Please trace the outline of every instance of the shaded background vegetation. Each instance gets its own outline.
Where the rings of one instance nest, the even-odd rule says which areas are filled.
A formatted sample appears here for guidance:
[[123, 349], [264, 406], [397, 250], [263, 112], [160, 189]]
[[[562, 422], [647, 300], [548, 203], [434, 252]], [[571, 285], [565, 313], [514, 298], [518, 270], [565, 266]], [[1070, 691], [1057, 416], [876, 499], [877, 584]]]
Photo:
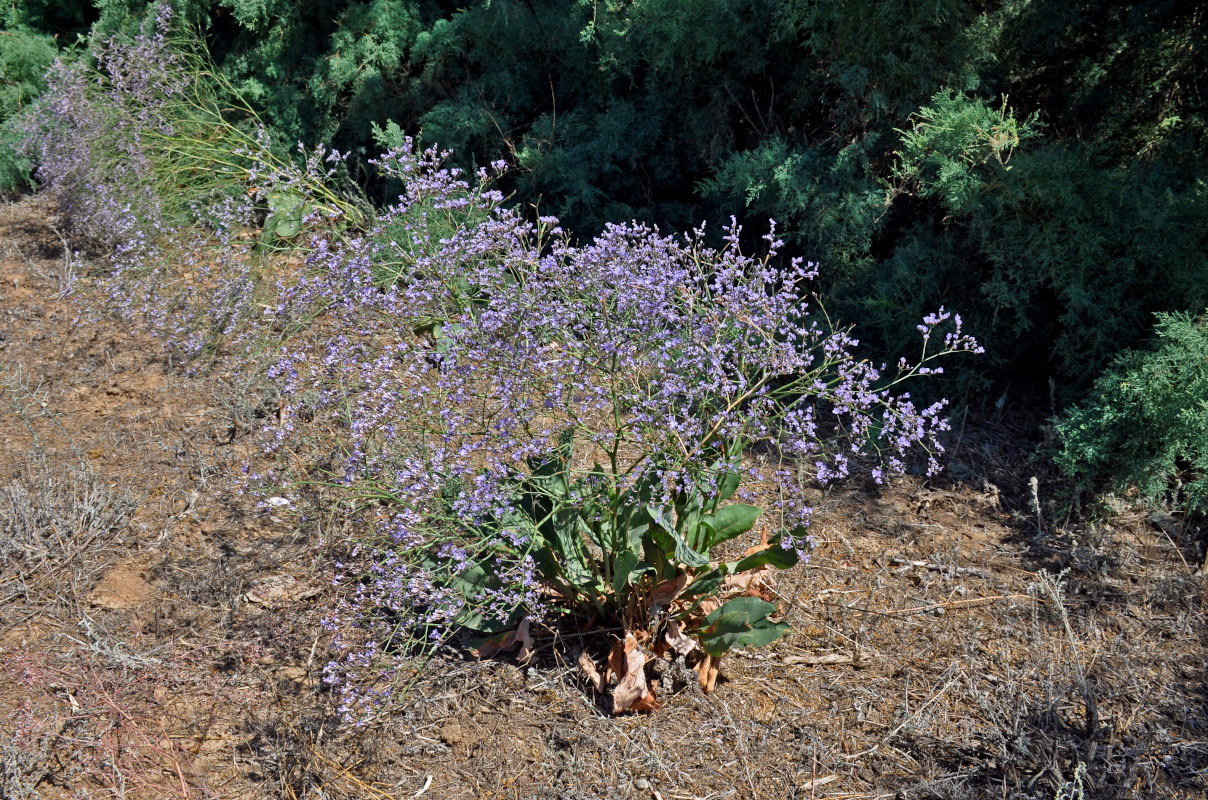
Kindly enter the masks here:
[[[1208, 120], [1205, 111], [1208, 3], [1170, 0], [1123, 4], [1101, 0], [914, 0], [464, 0], [463, 5], [433, 0], [179, 0], [175, 7], [204, 38], [220, 70], [284, 141], [326, 142], [353, 154], [354, 177], [371, 197], [384, 202], [392, 188], [375, 180], [364, 162], [375, 153], [374, 128], [390, 120], [470, 167], [503, 158], [514, 165], [504, 186], [514, 204], [557, 215], [580, 236], [593, 235], [607, 222], [640, 218], [674, 230], [738, 216], [757, 237], [774, 216], [793, 251], [821, 264], [831, 313], [856, 325], [863, 343], [889, 360], [925, 313], [941, 304], [960, 311], [989, 353], [950, 370], [943, 390], [980, 410], [1007, 403], [1089, 412], [1107, 402], [1102, 378], [1140, 369], [1159, 312], [1201, 314], [1208, 304]], [[151, 13], [147, 0], [15, 0], [3, 12], [0, 40], [0, 115], [10, 120], [39, 92], [42, 72], [56, 54], [88, 58], [88, 44]], [[1200, 376], [1207, 367], [1191, 349], [1166, 340], [1160, 358]], [[28, 183], [28, 165], [3, 148], [0, 181], [11, 189]], [[1104, 462], [1079, 474], [1126, 474]], [[1173, 457], [1170, 477], [1196, 459]], [[1096, 463], [1094, 448], [1079, 451], [1080, 464]], [[1117, 438], [1130, 435], [1123, 413]]]

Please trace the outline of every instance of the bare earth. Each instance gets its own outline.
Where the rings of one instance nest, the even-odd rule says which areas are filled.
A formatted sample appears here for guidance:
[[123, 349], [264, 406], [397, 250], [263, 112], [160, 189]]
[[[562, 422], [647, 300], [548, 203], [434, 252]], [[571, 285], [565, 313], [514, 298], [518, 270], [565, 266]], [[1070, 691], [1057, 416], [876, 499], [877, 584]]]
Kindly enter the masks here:
[[[358, 729], [341, 725], [320, 679], [329, 637], [321, 628], [344, 531], [260, 511], [238, 492], [241, 463], [261, 464], [258, 439], [275, 412], [272, 396], [225, 373], [222, 361], [201, 377], [169, 364], [155, 341], [110, 319], [81, 262], [66, 258], [49, 209], [29, 199], [0, 208], [0, 797], [7, 798], [828, 798], [1187, 798], [1208, 796], [1208, 661], [1202, 521], [1147, 512], [1126, 502], [1075, 524], [1065, 521], [1049, 497], [1047, 476], [1023, 456], [1041, 435], [1041, 419], [958, 421], [946, 476], [933, 481], [901, 476], [885, 488], [848, 484], [818, 494], [815, 532], [820, 544], [809, 563], [783, 576], [779, 586], [794, 633], [770, 648], [726, 657], [718, 690], [706, 697], [668, 665], [660, 681], [662, 709], [653, 715], [610, 717], [575, 668], [580, 641], [547, 631], [533, 665], [474, 660], [462, 652], [443, 653], [425, 666], [401, 712]], [[1027, 480], [1039, 477], [1040, 514], [1035, 513]], [[60, 292], [73, 272], [80, 276], [72, 297]]]

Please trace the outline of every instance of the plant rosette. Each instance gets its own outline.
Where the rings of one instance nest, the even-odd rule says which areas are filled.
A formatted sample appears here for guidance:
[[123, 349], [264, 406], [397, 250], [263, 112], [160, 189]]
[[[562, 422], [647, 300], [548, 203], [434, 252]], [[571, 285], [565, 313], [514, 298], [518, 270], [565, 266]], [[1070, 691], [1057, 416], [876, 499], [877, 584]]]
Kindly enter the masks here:
[[[591, 616], [578, 629], [619, 626], [625, 635], [617, 638], [601, 671], [586, 653], [579, 661], [585, 675], [598, 692], [606, 692], [614, 675], [613, 712], [654, 711], [658, 706], [655, 684], [646, 684], [643, 666], [650, 656], [696, 659], [700, 685], [708, 693], [716, 686], [720, 658], [733, 647], [762, 647], [788, 633], [789, 625], [779, 619], [774, 572], [796, 565], [800, 556], [791, 542], [805, 538], [803, 530], [770, 539], [765, 526], [759, 545], [748, 548], [739, 560], [723, 561], [710, 557], [718, 546], [750, 532], [763, 511], [746, 503], [724, 504], [740, 489], [740, 472], [735, 459], [741, 448], [735, 443], [665, 509], [652, 500], [662, 480], [652, 471], [618, 495], [604, 488], [599, 466], [573, 484], [566, 479], [573, 453], [570, 441], [564, 441], [555, 457], [530, 464], [531, 472], [515, 486], [516, 509], [500, 521], [516, 537], [532, 543], [528, 553], [537, 565], [543, 595], [549, 607], [566, 609], [565, 617], [574, 617], [576, 610], [591, 609]], [[499, 620], [498, 629], [475, 645], [476, 655], [486, 657], [513, 651], [525, 663], [532, 656], [531, 618]], [[496, 588], [496, 576], [486, 565], [464, 571], [458, 580], [468, 602], [459, 624], [480, 628], [488, 621], [476, 611], [480, 600]]]

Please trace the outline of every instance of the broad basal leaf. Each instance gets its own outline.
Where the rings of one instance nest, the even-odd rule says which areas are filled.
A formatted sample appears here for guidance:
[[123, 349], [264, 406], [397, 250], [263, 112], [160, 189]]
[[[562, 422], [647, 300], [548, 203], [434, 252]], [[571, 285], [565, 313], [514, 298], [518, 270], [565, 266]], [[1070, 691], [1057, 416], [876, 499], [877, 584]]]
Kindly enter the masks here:
[[797, 564], [800, 559], [795, 548], [784, 548], [780, 546], [781, 539], [777, 537], [769, 542], [768, 546], [750, 554], [736, 562], [732, 562], [727, 565], [730, 574], [738, 574], [768, 566], [774, 567], [778, 569], [787, 569]]
[[736, 472], [730, 471], [723, 474], [718, 483], [718, 500], [723, 501], [728, 500], [739, 488], [741, 481], [741, 476]]
[[695, 634], [705, 652], [714, 657], [718, 657], [734, 647], [758, 647], [767, 645], [785, 635], [791, 629], [786, 622], [772, 622], [768, 617], [777, 611], [776, 606], [758, 598], [742, 597], [727, 602], [707, 616]]
[[273, 191], [268, 194], [268, 203], [271, 210], [264, 223], [264, 236], [271, 241], [271, 238], [288, 239], [298, 235], [302, 231], [304, 218], [312, 210], [310, 205], [302, 195], [293, 192]]
[[625, 551], [617, 555], [613, 563], [613, 570], [612, 587], [618, 603], [623, 605], [627, 589], [637, 584], [643, 575], [653, 570], [652, 566], [640, 560], [638, 554], [631, 551]]
[[713, 547], [751, 530], [755, 522], [763, 511], [757, 507], [745, 504], [733, 504], [719, 509], [716, 514], [703, 518], [702, 523], [712, 529], [708, 539], [708, 548]]
[[514, 649], [518, 649], [517, 658], [520, 663], [526, 664], [531, 660], [533, 639], [530, 632], [530, 620], [525, 618], [515, 629], [505, 633], [483, 639], [475, 643], [471, 652], [479, 658], [488, 658], [503, 652], [508, 652]]
[[655, 524], [651, 528], [650, 533], [661, 549], [668, 560], [694, 568], [708, 566], [710, 562], [707, 556], [692, 548], [677, 529], [667, 520], [665, 515], [651, 514]]

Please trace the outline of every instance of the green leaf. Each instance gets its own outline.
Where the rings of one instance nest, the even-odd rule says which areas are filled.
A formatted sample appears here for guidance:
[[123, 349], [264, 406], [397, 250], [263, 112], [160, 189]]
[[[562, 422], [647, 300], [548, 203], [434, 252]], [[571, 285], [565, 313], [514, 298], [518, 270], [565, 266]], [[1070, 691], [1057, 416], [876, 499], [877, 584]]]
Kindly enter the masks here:
[[436, 323], [431, 326], [430, 330], [434, 343], [434, 348], [438, 353], [445, 354], [450, 351], [455, 341], [453, 337], [465, 330], [465, 326], [460, 323]]
[[739, 487], [741, 482], [741, 477], [738, 472], [727, 471], [721, 478], [718, 483], [718, 497], [719, 501], [724, 501], [732, 497]]
[[708, 556], [694, 549], [673, 529], [670, 534], [674, 541], [673, 560], [692, 568], [696, 568], [708, 566], [710, 562]]
[[570, 494], [570, 488], [567, 478], [567, 468], [573, 453], [573, 432], [565, 431], [559, 434], [555, 452], [541, 459], [533, 458], [528, 461], [531, 472], [527, 480], [530, 485], [537, 488], [540, 493], [555, 499], [564, 499]]
[[537, 494], [555, 501], [564, 499], [569, 493], [569, 488], [564, 474], [560, 472], [550, 473], [542, 473], [534, 472], [527, 480], [528, 488]]
[[694, 507], [684, 513], [677, 513], [675, 529], [677, 538], [690, 548], [708, 550], [708, 544], [703, 535], [702, 524], [704, 516], [699, 507]]
[[780, 537], [776, 537], [769, 542], [768, 547], [738, 561], [726, 564], [730, 574], [738, 574], [770, 565], [779, 569], [787, 569], [798, 563], [799, 557], [796, 548], [784, 548], [780, 546]]
[[[654, 475], [646, 474], [615, 501], [614, 505], [624, 510], [621, 523], [625, 528], [628, 549], [636, 552], [643, 548], [644, 541], [648, 536], [655, 521], [649, 506], [654, 493]], [[600, 465], [596, 464], [593, 470], [594, 474], [603, 475], [604, 471]]]
[[592, 557], [587, 551], [579, 528], [580, 520], [578, 516], [566, 511], [556, 513], [552, 524], [555, 532], [554, 542], [556, 550], [568, 579], [579, 588], [586, 589], [589, 585], [598, 586], [600, 582], [594, 566]]
[[[621, 596], [627, 595], [625, 590], [632, 585], [632, 578], [635, 569], [639, 563], [639, 556], [631, 551], [624, 551], [617, 555], [612, 566], [612, 587], [619, 604]], [[637, 572], [640, 577], [641, 571]]]
[[539, 575], [546, 581], [558, 588], [565, 590], [573, 587], [566, 586], [558, 561], [552, 549], [543, 543], [542, 545], [534, 548], [531, 553]]
[[703, 524], [708, 525], [712, 532], [707, 541], [707, 548], [711, 548], [719, 544], [751, 530], [755, 522], [762, 512], [760, 508], [745, 504], [733, 504], [722, 508], [713, 515], [704, 519]]
[[643, 539], [649, 532], [653, 524], [653, 521], [648, 513], [643, 510], [640, 510], [632, 515], [628, 520], [627, 535], [627, 545], [630, 550], [637, 551], [641, 549]]
[[692, 548], [680, 533], [666, 518], [665, 514], [659, 515], [651, 508], [651, 515], [655, 524], [650, 529], [651, 535], [662, 551], [664, 556], [669, 560], [680, 563], [692, 568], [696, 568], [708, 566], [710, 562], [707, 556]]
[[507, 619], [501, 619], [495, 616], [486, 617], [478, 606], [466, 606], [455, 618], [453, 623], [470, 630], [493, 634], [514, 629], [521, 615], [521, 609], [516, 609]]
[[452, 586], [466, 599], [467, 603], [455, 618], [455, 623], [471, 630], [493, 633], [515, 627], [516, 621], [521, 613], [521, 609], [516, 609], [507, 619], [501, 619], [496, 616], [487, 617], [482, 612], [482, 608], [476, 601], [486, 589], [499, 588], [500, 584], [495, 574], [480, 563], [453, 577]]
[[275, 190], [268, 193], [267, 198], [270, 209], [274, 213], [287, 213], [298, 209], [305, 205], [305, 200], [303, 196], [295, 192]]
[[712, 595], [718, 592], [725, 577], [731, 573], [728, 565], [722, 564], [711, 570], [693, 578], [692, 582], [680, 593], [679, 599], [684, 600], [696, 597], [704, 597]]
[[777, 611], [776, 606], [758, 598], [743, 597], [729, 601], [706, 617], [701, 628], [693, 632], [707, 654], [718, 657], [735, 647], [761, 647], [773, 642], [789, 632], [790, 626], [784, 622], [773, 622], [767, 618]]
[[301, 233], [305, 216], [310, 212], [311, 206], [301, 194], [284, 191], [273, 191], [268, 194], [267, 200], [271, 211], [265, 220], [263, 238], [271, 242], [274, 239], [290, 239]]

